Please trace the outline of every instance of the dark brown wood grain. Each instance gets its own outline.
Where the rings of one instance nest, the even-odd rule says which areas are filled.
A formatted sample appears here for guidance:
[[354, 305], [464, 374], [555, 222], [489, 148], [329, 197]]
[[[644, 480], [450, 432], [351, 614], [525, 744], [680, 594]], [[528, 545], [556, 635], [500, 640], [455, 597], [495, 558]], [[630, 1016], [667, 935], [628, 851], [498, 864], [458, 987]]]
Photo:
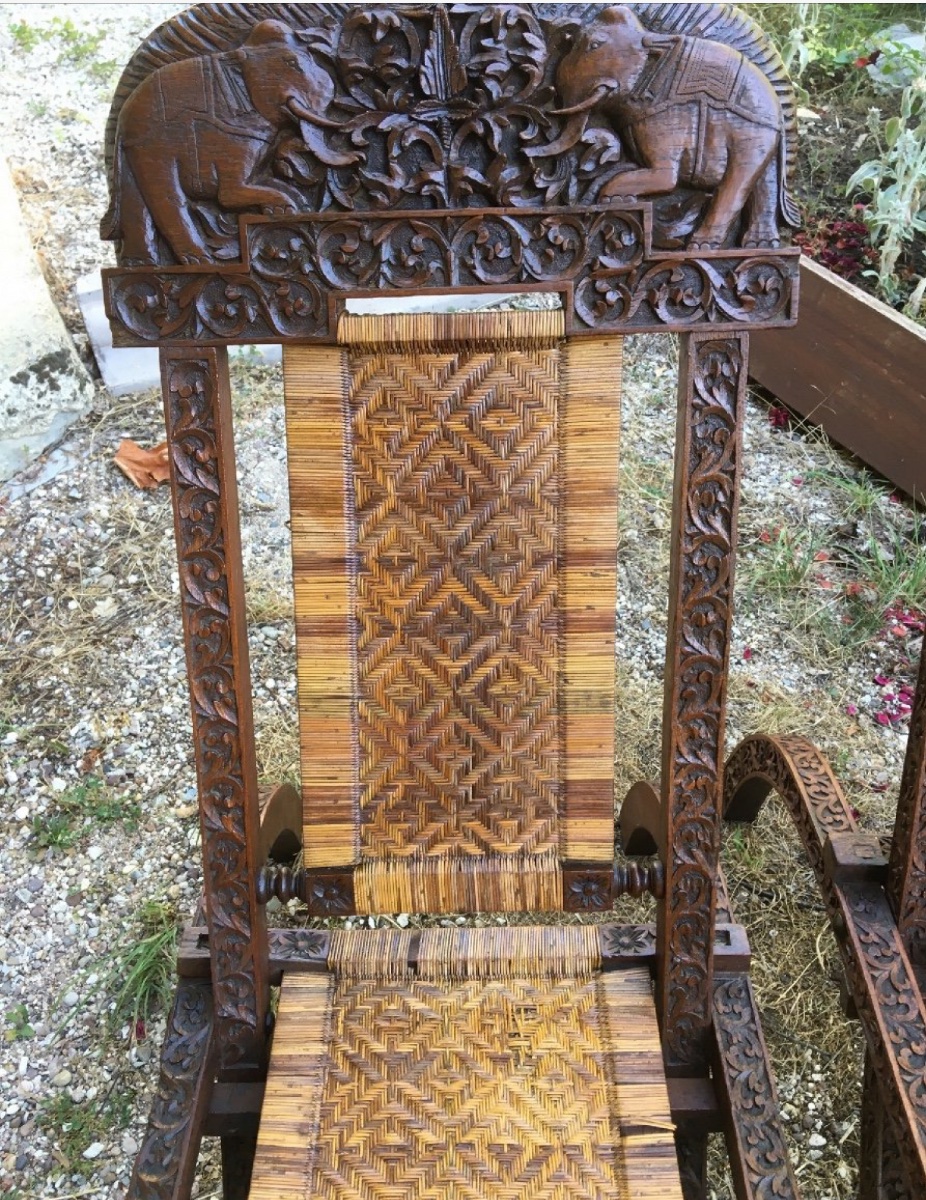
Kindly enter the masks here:
[[774, 790], [782, 798], [795, 822], [816, 877], [835, 932], [852, 1001], [863, 1026], [886, 1117], [913, 1194], [926, 1193], [926, 1097], [921, 1086], [926, 1065], [926, 1010], [916, 976], [882, 886], [865, 880], [836, 883], [827, 872], [825, 852], [830, 836], [858, 833], [856, 820], [825, 758], [807, 739], [792, 737], [759, 737], [748, 738], [732, 753], [725, 770], [725, 815], [732, 820], [753, 820], [766, 796]]
[[[357, 621], [369, 719], [344, 723], [353, 741], [327, 750], [333, 776], [378, 735], [390, 770], [407, 749], [415, 688], [398, 676], [433, 634], [443, 640], [449, 705], [475, 681], [482, 690], [441, 742], [425, 715], [408, 798], [395, 782], [356, 811], [389, 853], [412, 837], [432, 854], [449, 806], [488, 805], [479, 835], [505, 861], [496, 892], [461, 891], [469, 908], [607, 910], [621, 892], [658, 897], [658, 925], [544, 928], [542, 957], [581, 931], [583, 985], [615, 997], [632, 967], [648, 1004], [653, 969], [666, 1067], [677, 1077], [678, 1150], [688, 1198], [704, 1195], [705, 1134], [719, 1119], [708, 1071], [714, 1051], [741, 1194], [795, 1195], [778, 1150], [774, 1093], [748, 982], [749, 941], [733, 920], [718, 860], [723, 732], [748, 330], [795, 323], [799, 253], [786, 244], [798, 217], [788, 189], [797, 132], [792, 92], [778, 55], [752, 21], [730, 5], [204, 5], [169, 20], [145, 40], [120, 78], [105, 146], [112, 195], [102, 234], [116, 243], [118, 267], [105, 273], [104, 291], [116, 345], [160, 345], [205, 866], [205, 923], [182, 934], [178, 999], [171, 1016], [153, 1120], [136, 1169], [133, 1195], [163, 1199], [187, 1195], [202, 1129], [221, 1136], [225, 1196], [246, 1196], [267, 1059], [270, 985], [288, 973], [312, 1002], [340, 987], [401, 998], [406, 976], [434, 967], [423, 947], [434, 931], [360, 932], [266, 929], [263, 901], [302, 896], [313, 918], [383, 911], [382, 895], [408, 897], [363, 859], [360, 834], [338, 855], [307, 822], [303, 863], [275, 866], [268, 857], [295, 853], [298, 816], [293, 789], [278, 789], [259, 810], [226, 344], [313, 341], [299, 413], [318, 400], [318, 354], [331, 368], [332, 437], [352, 415], [368, 430], [339, 441], [329, 508], [366, 522], [351, 547], [351, 587], [384, 597], [349, 612], [324, 575], [311, 596], [313, 621]], [[613, 864], [611, 676], [590, 684], [592, 661], [613, 663], [614, 535], [595, 532], [615, 511], [616, 436], [605, 438], [605, 408], [617, 409], [608, 361], [624, 330], [683, 331], [661, 792], [644, 784], [627, 809], [628, 846], [642, 830], [664, 862]], [[444, 342], [419, 353], [411, 384], [406, 353], [377, 394], [341, 397], [341, 371], [384, 366], [345, 310], [347, 297], [430, 291], [557, 291], [564, 299], [542, 363], [491, 334], [496, 373], [453, 426], [453, 455], [444, 410], [453, 400], [430, 383], [446, 368]], [[866, 846], [837, 840], [838, 822], [825, 852], [845, 891], [833, 891], [860, 1009], [888, 1036], [883, 964], [862, 934], [872, 885]], [[668, 1195], [679, 1188], [667, 1125], [644, 1121], [620, 1152]], [[899, 1052], [871, 1044], [906, 1165], [915, 1161], [896, 1096], [910, 1082]], [[557, 863], [543, 905], [510, 855], [517, 836]], [[481, 617], [431, 612], [438, 574], [456, 603], [465, 571], [476, 572]], [[576, 406], [558, 408], [547, 368], [558, 360], [585, 398], [577, 455], [570, 450]], [[494, 729], [485, 798], [467, 773], [479, 716]], [[500, 525], [496, 542], [453, 539], [477, 499]], [[340, 534], [310, 524], [295, 554], [341, 555]], [[408, 877], [445, 912], [450, 894], [429, 862]], [[565, 772], [539, 784], [531, 773], [563, 736]], [[512, 607], [510, 582], [527, 562], [539, 597]], [[397, 603], [410, 562], [421, 581], [417, 611]], [[321, 1063], [329, 1012], [315, 1006], [311, 1051]], [[293, 1139], [294, 1162], [304, 1163], [305, 1129], [325, 1133], [319, 1110]], [[299, 444], [310, 464], [320, 456], [318, 418]], [[482, 351], [473, 320], [455, 335], [469, 356]], [[492, 638], [505, 649], [497, 680], [484, 678]], [[474, 876], [475, 840], [447, 875]], [[409, 816], [426, 777], [433, 785], [421, 820]], [[668, 1152], [650, 1165], [641, 1158], [645, 1137]], [[664, 1083], [652, 1020], [652, 1077]], [[399, 496], [402, 510], [379, 512], [379, 496]], [[457, 639], [476, 640], [471, 671]], [[909, 1053], [915, 1023], [906, 1022], [898, 1043]], [[496, 943], [530, 940], [500, 926]], [[326, 677], [316, 695], [345, 699]], [[823, 876], [824, 837], [811, 820]], [[276, 1194], [271, 1159], [262, 1194]], [[353, 819], [339, 800], [331, 824]], [[592, 638], [578, 656], [570, 636]], [[350, 352], [317, 344], [351, 342]]]
[[158, 1081], [145, 1136], [137, 1155], [127, 1195], [133, 1200], [185, 1200], [192, 1187], [205, 1116], [209, 1106], [216, 1051], [213, 1018], [213, 999], [209, 983], [202, 981], [183, 980], [179, 984], [168, 1019], [160, 1060]]
[[800, 268], [801, 322], [793, 337], [776, 331], [763, 332], [754, 339], [750, 369], [755, 380], [803, 417], [823, 427], [828, 435], [910, 495], [926, 501], [926, 389], [923, 384], [923, 363], [926, 358], [926, 330], [920, 326], [804, 257]]
[[753, 990], [746, 974], [718, 975], [713, 985], [714, 1078], [721, 1104], [726, 1114], [725, 1129], [737, 1197], [741, 1200], [761, 1200], [769, 1195], [784, 1200], [800, 1200], [801, 1193], [790, 1162], [784, 1138], [776, 1089]]
[[[757, 250], [778, 248], [785, 227], [800, 224], [788, 182], [796, 148], [793, 94], [779, 57], [757, 26], [729, 5], [676, 6], [510, 5], [504, 9], [426, 6], [275, 5], [205, 5], [165, 23], [142, 45], [120, 81], [106, 132], [112, 202], [100, 230], [117, 242], [121, 265], [203, 264], [240, 257], [238, 216], [334, 211], [535, 209], [652, 197], [656, 240], [667, 249], [719, 250], [731, 245]], [[340, 246], [334, 244], [321, 251], [330, 266]], [[390, 279], [392, 287], [424, 282], [419, 280]]]
[[717, 338], [688, 334], [681, 347], [671, 559], [670, 598], [663, 718], [662, 814], [665, 827], [666, 904], [659, 909], [660, 946], [657, 988], [668, 1072], [699, 1075], [706, 1065], [711, 1017], [711, 980], [719, 848], [726, 679], [732, 618], [732, 593], [743, 410], [745, 404], [748, 336]]
[[902, 775], [888, 872], [887, 893], [908, 952], [915, 966], [926, 966], [926, 638], [924, 640]]
[[164, 349], [161, 354], [162, 384], [170, 458], [172, 489], [203, 848], [205, 897], [209, 924], [219, 1069], [243, 1076], [262, 1070], [265, 1059], [266, 1020], [269, 998], [265, 917], [255, 894], [260, 852], [258, 793], [227, 352], [203, 346], [195, 353]]

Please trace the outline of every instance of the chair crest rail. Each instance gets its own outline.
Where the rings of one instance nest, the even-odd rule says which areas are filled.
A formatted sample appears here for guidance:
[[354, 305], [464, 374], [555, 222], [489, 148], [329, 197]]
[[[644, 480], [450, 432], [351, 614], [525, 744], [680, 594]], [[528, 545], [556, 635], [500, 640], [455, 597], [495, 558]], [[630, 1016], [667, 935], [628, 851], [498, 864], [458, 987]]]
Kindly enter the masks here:
[[563, 293], [569, 335], [708, 328], [719, 331], [789, 325], [796, 319], [798, 250], [786, 246], [788, 229], [800, 221], [787, 184], [795, 152], [794, 102], [781, 61], [753, 21], [728, 4], [439, 6], [355, 8], [345, 5], [278, 5], [271, 20], [264, 5], [202, 5], [167, 22], [142, 45], [120, 80], [106, 136], [111, 200], [102, 235], [117, 242], [119, 266], [103, 273], [107, 308], [117, 345], [333, 340], [346, 297], [392, 292], [546, 289]]

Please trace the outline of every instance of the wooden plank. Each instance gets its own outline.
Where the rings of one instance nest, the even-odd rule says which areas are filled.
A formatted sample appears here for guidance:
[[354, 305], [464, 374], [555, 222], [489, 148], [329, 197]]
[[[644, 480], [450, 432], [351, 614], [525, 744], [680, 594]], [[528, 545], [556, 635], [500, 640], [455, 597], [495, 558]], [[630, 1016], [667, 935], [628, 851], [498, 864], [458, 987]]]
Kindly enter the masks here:
[[923, 365], [926, 360], [926, 330], [804, 257], [800, 275], [801, 316], [795, 329], [757, 332], [751, 342], [750, 373], [755, 380], [803, 416], [822, 426], [827, 434], [911, 496], [926, 501], [926, 390]]

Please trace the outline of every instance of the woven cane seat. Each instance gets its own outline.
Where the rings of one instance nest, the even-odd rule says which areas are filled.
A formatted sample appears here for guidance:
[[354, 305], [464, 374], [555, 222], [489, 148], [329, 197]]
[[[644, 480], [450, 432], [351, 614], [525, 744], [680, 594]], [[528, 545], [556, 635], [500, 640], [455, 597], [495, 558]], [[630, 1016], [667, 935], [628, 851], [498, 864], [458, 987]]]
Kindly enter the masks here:
[[601, 971], [596, 930], [586, 927], [502, 928], [487, 929], [429, 929], [417, 934], [379, 930], [334, 935], [326, 973], [290, 975], [283, 983], [250, 1194], [253, 1200], [661, 1200], [680, 1200], [681, 1192], [650, 977], [647, 969]]

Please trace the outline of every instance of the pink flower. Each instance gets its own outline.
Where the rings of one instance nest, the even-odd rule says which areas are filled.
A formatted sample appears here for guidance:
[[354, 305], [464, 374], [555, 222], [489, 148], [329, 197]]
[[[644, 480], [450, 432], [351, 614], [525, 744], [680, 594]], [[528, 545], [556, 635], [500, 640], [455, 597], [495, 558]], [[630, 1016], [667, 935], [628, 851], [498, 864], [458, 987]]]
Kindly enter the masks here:
[[854, 703], [849, 703], [851, 704], [846, 705], [845, 712], [850, 716], [854, 717], [858, 715], [859, 709]]
[[876, 714], [875, 719], [878, 724], [882, 726], [890, 726], [890, 718], [887, 713], [882, 711]]
[[752, 648], [747, 646], [743, 651], [743, 656], [744, 661], [750, 661], [753, 656], [753, 652]]
[[874, 677], [873, 682], [881, 687], [888, 686], [890, 683], [890, 679], [886, 676], [882, 674], [879, 674]]

